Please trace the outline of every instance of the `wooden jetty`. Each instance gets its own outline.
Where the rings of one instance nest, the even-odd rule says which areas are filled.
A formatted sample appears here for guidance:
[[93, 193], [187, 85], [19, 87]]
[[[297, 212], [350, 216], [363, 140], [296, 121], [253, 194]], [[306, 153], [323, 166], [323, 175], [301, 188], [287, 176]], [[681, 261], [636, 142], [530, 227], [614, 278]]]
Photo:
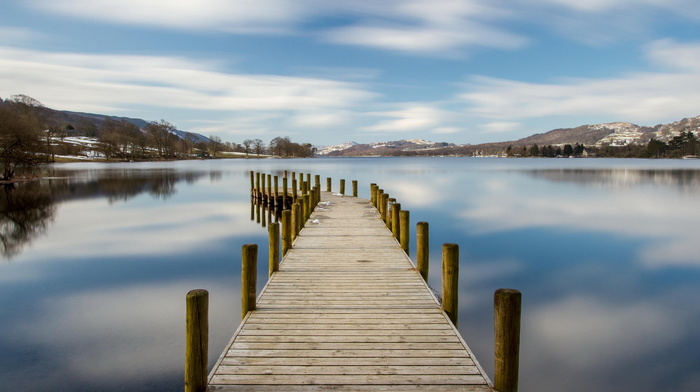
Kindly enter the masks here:
[[[457, 318], [446, 311], [413, 264], [385, 220], [388, 215], [374, 206], [380, 198], [375, 198], [373, 186], [373, 201], [320, 191], [319, 203], [274, 271], [259, 296], [246, 302], [244, 293], [243, 320], [202, 387], [209, 391], [451, 391], [494, 391], [493, 385], [452, 322]], [[505, 387], [498, 391], [517, 391], [517, 366], [515, 388]]]

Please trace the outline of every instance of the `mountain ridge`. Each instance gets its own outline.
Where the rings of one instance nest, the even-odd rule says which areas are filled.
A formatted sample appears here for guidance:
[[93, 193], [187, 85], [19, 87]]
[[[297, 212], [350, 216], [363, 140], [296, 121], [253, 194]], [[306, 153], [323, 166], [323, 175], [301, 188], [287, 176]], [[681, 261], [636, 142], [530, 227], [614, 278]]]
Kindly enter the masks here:
[[419, 139], [408, 139], [386, 142], [380, 142], [360, 144], [355, 142], [351, 142], [318, 148], [317, 154], [324, 156], [369, 156], [392, 155], [407, 155], [433, 150], [445, 150], [446, 154], [450, 148], [463, 153], [473, 153], [478, 151], [500, 149], [504, 150], [508, 147], [526, 147], [535, 145], [554, 146], [559, 146], [580, 144], [589, 147], [602, 147], [607, 146], [620, 147], [645, 144], [654, 139], [665, 142], [669, 141], [683, 132], [691, 132], [700, 137], [700, 115], [665, 124], [659, 124], [652, 127], [642, 126], [627, 122], [615, 122], [580, 126], [572, 128], [558, 128], [542, 133], [538, 133], [512, 141], [485, 143], [473, 145], [469, 144], [460, 145], [443, 142], [435, 142]]

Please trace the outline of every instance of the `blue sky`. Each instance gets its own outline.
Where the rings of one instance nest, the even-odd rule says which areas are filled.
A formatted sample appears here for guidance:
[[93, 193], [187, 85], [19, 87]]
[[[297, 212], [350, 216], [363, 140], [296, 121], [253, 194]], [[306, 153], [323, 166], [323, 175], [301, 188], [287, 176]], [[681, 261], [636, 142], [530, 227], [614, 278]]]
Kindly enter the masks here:
[[268, 141], [279, 135], [321, 146], [351, 141], [368, 142], [417, 138], [462, 144], [512, 140], [557, 128], [621, 121], [650, 126], [700, 115], [700, 3], [696, 0], [159, 0], [0, 0], [0, 98], [26, 93], [52, 108], [169, 121], [180, 129], [219, 137], [237, 144], [250, 137]]

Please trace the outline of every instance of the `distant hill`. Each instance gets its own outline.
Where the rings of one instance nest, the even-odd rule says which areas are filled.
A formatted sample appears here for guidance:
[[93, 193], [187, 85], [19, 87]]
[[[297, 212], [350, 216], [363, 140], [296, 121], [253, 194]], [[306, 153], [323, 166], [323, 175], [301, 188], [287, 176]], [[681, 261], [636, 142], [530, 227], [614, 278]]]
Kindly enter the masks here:
[[419, 139], [404, 140], [363, 144], [359, 144], [354, 142], [350, 142], [337, 145], [319, 148], [316, 155], [329, 156], [379, 156], [406, 155], [407, 152], [421, 152], [443, 149], [458, 146], [454, 144], [442, 142], [435, 142]]
[[[128, 121], [143, 130], [148, 126], [149, 122], [143, 119], [117, 116], [111, 116], [99, 114], [69, 111], [62, 111], [44, 107], [44, 111], [48, 125], [52, 127], [65, 130], [69, 133], [84, 136], [96, 136], [105, 121], [109, 119], [116, 121]], [[188, 135], [193, 135], [197, 142], [202, 142], [209, 143], [210, 139], [200, 134], [180, 130], [176, 130], [174, 133], [183, 140]], [[6, 104], [5, 100], [0, 99], [0, 105]]]
[[475, 145], [458, 145], [441, 142], [431, 142], [423, 140], [404, 140], [389, 142], [362, 144], [351, 142], [338, 145], [319, 148], [317, 154], [328, 156], [376, 156], [409, 155], [458, 154], [478, 154], [484, 151], [490, 151], [505, 150], [508, 146], [521, 148], [534, 145], [543, 146], [559, 146], [580, 144], [589, 147], [640, 145], [646, 144], [652, 139], [668, 142], [683, 131], [690, 131], [700, 137], [700, 116], [665, 124], [661, 124], [651, 127], [622, 122], [578, 126], [574, 128], [563, 128], [533, 135], [513, 141], [490, 143]]

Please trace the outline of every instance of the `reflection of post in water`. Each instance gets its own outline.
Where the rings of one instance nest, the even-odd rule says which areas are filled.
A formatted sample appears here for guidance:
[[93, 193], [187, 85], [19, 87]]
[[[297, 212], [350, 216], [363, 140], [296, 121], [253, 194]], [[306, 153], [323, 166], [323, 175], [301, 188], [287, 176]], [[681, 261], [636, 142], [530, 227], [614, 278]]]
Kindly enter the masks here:
[[9, 259], [19, 253], [23, 247], [36, 237], [44, 233], [55, 214], [55, 204], [49, 186], [37, 181], [18, 184], [3, 184], [2, 189], [2, 197], [0, 197], [0, 240], [2, 244], [2, 254], [5, 259]]

